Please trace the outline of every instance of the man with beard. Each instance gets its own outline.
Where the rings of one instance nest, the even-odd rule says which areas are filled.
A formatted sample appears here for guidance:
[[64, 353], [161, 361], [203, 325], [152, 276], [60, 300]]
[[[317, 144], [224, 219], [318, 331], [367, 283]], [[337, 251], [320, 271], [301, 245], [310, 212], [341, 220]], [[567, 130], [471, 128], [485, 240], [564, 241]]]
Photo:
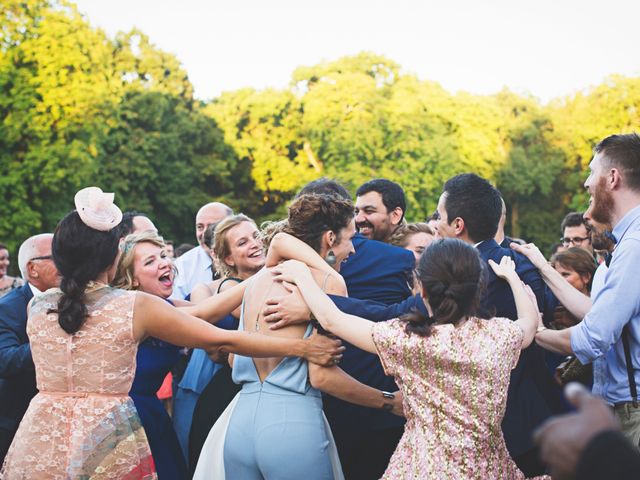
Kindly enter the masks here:
[[640, 288], [636, 274], [640, 269], [640, 137], [636, 134], [608, 136], [594, 148], [594, 156], [590, 164], [590, 174], [585, 183], [593, 201], [584, 216], [588, 219], [613, 226], [613, 235], [617, 241], [603, 285], [593, 299], [593, 304], [590, 310], [578, 325], [562, 331], [543, 329], [536, 335], [536, 342], [545, 348], [564, 354], [574, 354], [584, 364], [604, 357], [604, 366], [601, 393], [606, 402], [612, 405], [624, 433], [637, 448], [640, 444], [640, 406], [638, 402], [637, 384], [640, 380], [640, 372], [637, 367], [640, 354]]
[[[406, 208], [404, 192], [398, 184], [385, 179], [376, 179], [362, 185], [357, 191], [356, 210], [356, 227], [361, 231], [353, 239], [354, 253], [342, 264], [340, 272], [346, 283], [350, 299], [335, 297], [336, 304], [343, 309], [342, 301], [373, 300], [380, 302], [366, 307], [356, 305], [352, 313], [363, 313], [368, 309], [389, 311], [403, 308], [406, 313], [414, 307], [424, 312], [424, 305], [418, 297], [406, 299], [412, 294], [407, 281], [414, 267], [414, 256], [410, 251], [385, 243], [403, 219]], [[336, 442], [345, 478], [366, 480], [381, 478], [403, 432], [404, 419], [393, 415], [389, 412], [356, 406], [325, 394], [323, 398], [323, 406]], [[346, 349], [340, 366], [347, 373], [363, 383], [386, 392], [398, 390], [392, 377], [385, 376], [379, 357], [345, 343]], [[322, 178], [308, 184], [297, 194], [328, 194], [350, 199], [350, 195], [342, 186], [331, 180]], [[393, 313], [383, 314], [379, 312], [376, 320], [387, 320], [394, 317]], [[384, 307], [406, 300], [401, 307]], [[308, 319], [308, 313], [304, 313], [301, 318]]]
[[353, 239], [354, 252], [341, 267], [341, 273], [346, 283], [350, 296], [358, 299], [373, 300], [389, 305], [403, 301], [411, 295], [409, 281], [415, 261], [410, 251], [386, 243], [404, 219], [406, 208], [405, 194], [401, 186], [389, 180], [380, 178], [366, 182], [357, 189], [355, 206], [356, 214], [355, 221], [358, 232]]

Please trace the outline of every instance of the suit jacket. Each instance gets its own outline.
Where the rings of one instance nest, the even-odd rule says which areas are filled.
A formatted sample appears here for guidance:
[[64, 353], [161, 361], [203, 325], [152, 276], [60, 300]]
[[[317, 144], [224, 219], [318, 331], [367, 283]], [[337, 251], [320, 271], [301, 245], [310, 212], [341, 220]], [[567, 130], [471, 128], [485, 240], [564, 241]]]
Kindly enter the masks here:
[[[513, 457], [526, 453], [533, 448], [532, 431], [552, 415], [564, 411], [561, 392], [546, 367], [544, 351], [534, 343], [526, 349], [522, 351], [517, 365], [512, 371], [508, 392], [507, 403], [502, 428], [508, 450]], [[538, 271], [528, 259], [512, 250], [504, 248], [492, 239], [480, 243], [477, 247], [482, 258], [486, 263], [490, 258], [498, 264], [503, 256], [509, 256], [514, 260], [517, 272], [524, 283], [530, 286], [536, 296], [540, 311], [544, 311], [545, 299], [545, 285]], [[483, 307], [497, 317], [504, 317], [517, 320], [517, 312], [512, 292], [507, 282], [497, 277], [487, 263], [487, 290], [482, 299]]]
[[26, 332], [27, 312], [27, 306], [33, 295], [28, 283], [0, 298], [0, 429], [14, 433], [18, 426], [31, 400], [37, 392], [35, 374], [35, 368], [32, 360], [29, 342]]
[[[401, 302], [411, 295], [408, 280], [414, 267], [415, 259], [411, 251], [373, 240], [369, 240], [358, 234], [353, 240], [355, 252], [340, 268], [351, 298], [346, 299], [334, 297], [335, 302], [346, 311], [377, 321], [386, 320], [398, 315], [390, 310], [386, 311], [386, 305]], [[402, 427], [404, 420], [385, 411], [356, 406], [325, 394], [322, 406], [334, 432], [362, 432]], [[340, 365], [344, 371], [363, 383], [380, 390], [393, 391], [398, 390], [393, 378], [385, 375], [378, 356], [361, 350], [345, 342], [346, 349]], [[345, 304], [355, 305], [356, 311], [346, 309]], [[371, 302], [361, 302], [367, 299]]]
[[400, 247], [369, 239], [357, 234], [353, 239], [354, 252], [341, 267], [340, 272], [345, 281], [350, 297], [355, 298], [380, 302], [388, 305], [401, 302], [411, 295], [409, 284], [415, 263], [415, 258], [412, 252]]
[[401, 302], [391, 305], [369, 300], [363, 300], [355, 298], [330, 295], [329, 296], [340, 310], [346, 313], [364, 318], [375, 322], [384, 321], [396, 318], [416, 310], [425, 316], [429, 316], [424, 303], [420, 295], [412, 296]]

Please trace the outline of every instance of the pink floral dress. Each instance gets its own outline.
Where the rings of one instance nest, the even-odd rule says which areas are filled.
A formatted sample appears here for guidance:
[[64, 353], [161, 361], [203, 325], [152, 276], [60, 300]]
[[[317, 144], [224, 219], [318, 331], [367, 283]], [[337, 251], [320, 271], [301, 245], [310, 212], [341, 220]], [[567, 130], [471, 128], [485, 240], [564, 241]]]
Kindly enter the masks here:
[[383, 479], [525, 479], [524, 475], [510, 458], [501, 432], [501, 422], [504, 414], [510, 373], [518, 361], [524, 332], [513, 321], [502, 318], [487, 320], [472, 318], [459, 326], [445, 325], [434, 327], [431, 336], [425, 337], [405, 332], [406, 323], [396, 320], [374, 324], [372, 332], [373, 339], [387, 374], [393, 376], [404, 397], [404, 410], [407, 420], [404, 433], [384, 475]]
[[50, 308], [57, 308], [60, 290], [51, 290], [33, 300], [27, 325], [39, 392], [31, 402], [6, 457], [0, 476], [3, 480], [24, 479], [157, 479], [147, 439], [132, 401], [128, 395], [135, 372], [137, 342], [133, 336], [132, 323], [135, 293], [104, 287], [86, 294], [89, 317], [79, 331], [72, 335], [67, 334], [58, 324], [57, 313], [47, 313]]

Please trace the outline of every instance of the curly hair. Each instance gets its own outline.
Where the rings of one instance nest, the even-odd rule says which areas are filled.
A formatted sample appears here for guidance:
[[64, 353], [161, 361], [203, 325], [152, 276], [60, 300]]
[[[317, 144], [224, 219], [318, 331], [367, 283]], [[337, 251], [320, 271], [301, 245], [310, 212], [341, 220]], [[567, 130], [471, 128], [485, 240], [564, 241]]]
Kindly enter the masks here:
[[321, 238], [323, 233], [330, 230], [336, 234], [336, 241], [340, 242], [340, 230], [346, 227], [355, 215], [353, 203], [348, 199], [343, 199], [333, 195], [317, 194], [305, 194], [296, 198], [289, 207], [287, 222], [281, 230], [292, 235], [306, 243], [318, 252], [321, 246]]

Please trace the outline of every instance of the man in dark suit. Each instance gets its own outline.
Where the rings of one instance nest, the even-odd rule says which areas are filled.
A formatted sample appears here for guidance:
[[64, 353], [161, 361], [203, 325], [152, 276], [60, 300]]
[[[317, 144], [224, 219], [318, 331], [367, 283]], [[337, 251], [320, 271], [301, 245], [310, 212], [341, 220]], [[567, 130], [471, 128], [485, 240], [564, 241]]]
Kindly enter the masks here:
[[[499, 263], [503, 256], [510, 256], [516, 264], [516, 270], [522, 281], [530, 287], [536, 297], [540, 311], [544, 311], [545, 293], [544, 283], [537, 270], [526, 257], [511, 250], [502, 247], [494, 240], [502, 210], [501, 194], [488, 182], [475, 174], [461, 174], [446, 181], [437, 209], [439, 215], [438, 234], [442, 237], [458, 238], [476, 246], [485, 263], [490, 259]], [[534, 343], [522, 352], [518, 363], [512, 372], [509, 386], [506, 410], [502, 425], [506, 444], [512, 457], [527, 477], [544, 473], [544, 465], [539, 461], [537, 451], [533, 444], [532, 431], [554, 413], [562, 412], [561, 393], [545, 366], [543, 351]], [[487, 280], [487, 290], [482, 299], [483, 307], [496, 316], [517, 319], [515, 302], [508, 284], [497, 277], [491, 268], [486, 268]]]
[[18, 261], [23, 278], [28, 282], [22, 287], [12, 291], [0, 300], [0, 464], [2, 463], [21, 420], [32, 398], [37, 393], [34, 367], [26, 331], [27, 307], [33, 296], [58, 285], [59, 281], [58, 273], [53, 262], [51, 252], [52, 234], [41, 234], [28, 239], [20, 246]]

